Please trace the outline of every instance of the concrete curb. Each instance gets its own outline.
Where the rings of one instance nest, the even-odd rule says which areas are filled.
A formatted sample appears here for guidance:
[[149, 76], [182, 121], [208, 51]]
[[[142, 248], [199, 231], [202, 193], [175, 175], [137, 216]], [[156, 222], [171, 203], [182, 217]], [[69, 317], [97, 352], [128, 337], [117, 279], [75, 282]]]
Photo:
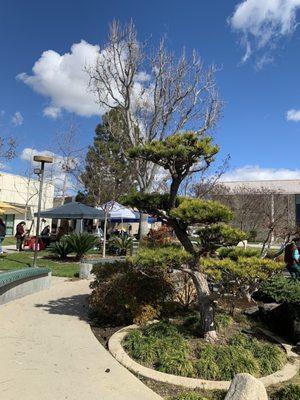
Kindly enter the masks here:
[[[215, 381], [178, 376], [157, 371], [142, 365], [131, 359], [122, 346], [122, 342], [129, 332], [130, 331], [139, 327], [136, 325], [131, 325], [121, 329], [112, 335], [108, 342], [109, 351], [120, 364], [137, 374], [150, 379], [161, 382], [185, 387], [191, 389], [199, 388], [207, 390], [228, 390], [232, 381]], [[266, 387], [292, 379], [298, 372], [300, 367], [300, 357], [292, 351], [292, 346], [287, 344], [280, 338], [273, 336], [270, 332], [263, 330], [263, 333], [279, 343], [285, 350], [289, 358], [293, 358], [293, 360], [288, 362], [282, 369], [270, 375], [258, 379], [264, 384], [265, 388]]]
[[0, 275], [0, 306], [9, 302], [23, 297], [43, 290], [49, 289], [51, 285], [51, 270], [47, 268], [35, 268], [31, 267], [33, 268], [28, 268], [17, 270], [5, 272]]

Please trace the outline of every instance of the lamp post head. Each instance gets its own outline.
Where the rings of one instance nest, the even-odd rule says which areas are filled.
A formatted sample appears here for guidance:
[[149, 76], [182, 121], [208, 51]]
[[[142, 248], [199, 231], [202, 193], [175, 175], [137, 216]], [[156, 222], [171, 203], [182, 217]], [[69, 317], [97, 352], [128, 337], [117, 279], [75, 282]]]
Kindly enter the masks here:
[[48, 163], [53, 163], [53, 158], [48, 156], [39, 155], [35, 155], [33, 158], [33, 160], [37, 162]]

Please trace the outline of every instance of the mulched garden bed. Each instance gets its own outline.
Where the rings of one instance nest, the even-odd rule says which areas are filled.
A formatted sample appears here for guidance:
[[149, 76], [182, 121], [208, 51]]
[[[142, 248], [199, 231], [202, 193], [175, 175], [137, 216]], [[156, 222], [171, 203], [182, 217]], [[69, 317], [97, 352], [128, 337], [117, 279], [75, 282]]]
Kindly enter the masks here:
[[99, 326], [91, 324], [91, 329], [98, 341], [106, 348], [108, 348], [108, 343], [109, 339], [113, 334], [125, 326]]

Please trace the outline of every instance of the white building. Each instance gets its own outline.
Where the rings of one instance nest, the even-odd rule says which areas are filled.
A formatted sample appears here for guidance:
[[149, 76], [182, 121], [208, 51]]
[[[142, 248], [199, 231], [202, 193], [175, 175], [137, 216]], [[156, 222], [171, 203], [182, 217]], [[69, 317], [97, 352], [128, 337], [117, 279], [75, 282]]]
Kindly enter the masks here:
[[289, 179], [284, 180], [269, 180], [247, 181], [225, 181], [219, 182], [223, 185], [228, 188], [234, 193], [240, 193], [242, 188], [255, 191], [261, 189], [265, 189], [269, 191], [274, 191], [274, 193], [289, 194], [300, 194], [300, 179], [294, 179], [296, 180]]
[[[7, 235], [14, 235], [16, 226], [20, 221], [24, 220], [26, 223], [26, 229], [31, 229], [31, 234], [34, 234], [34, 214], [37, 210], [38, 205], [39, 179], [28, 178], [26, 177], [5, 172], [0, 172], [0, 201], [17, 207], [23, 212], [19, 214], [6, 214], [0, 216], [6, 224], [7, 230]], [[43, 189], [42, 206], [42, 210], [51, 208], [53, 207], [54, 187], [51, 183], [46, 182]]]

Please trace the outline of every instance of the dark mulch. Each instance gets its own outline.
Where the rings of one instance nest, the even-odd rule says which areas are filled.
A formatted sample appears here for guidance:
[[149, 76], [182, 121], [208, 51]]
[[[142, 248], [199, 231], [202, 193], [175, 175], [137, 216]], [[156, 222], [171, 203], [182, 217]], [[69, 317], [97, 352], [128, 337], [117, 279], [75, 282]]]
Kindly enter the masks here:
[[125, 326], [101, 326], [91, 325], [91, 327], [92, 331], [99, 342], [106, 348], [108, 348], [108, 341], [109, 339], [115, 332], [124, 327]]
[[185, 392], [194, 392], [198, 393], [209, 400], [222, 400], [225, 398], [226, 392], [222, 391], [207, 391], [199, 389], [187, 389], [183, 387], [164, 383], [155, 381], [150, 379], [139, 376], [139, 379], [151, 389], [162, 397], [162, 398], [167, 400], [176, 398], [179, 395]]

